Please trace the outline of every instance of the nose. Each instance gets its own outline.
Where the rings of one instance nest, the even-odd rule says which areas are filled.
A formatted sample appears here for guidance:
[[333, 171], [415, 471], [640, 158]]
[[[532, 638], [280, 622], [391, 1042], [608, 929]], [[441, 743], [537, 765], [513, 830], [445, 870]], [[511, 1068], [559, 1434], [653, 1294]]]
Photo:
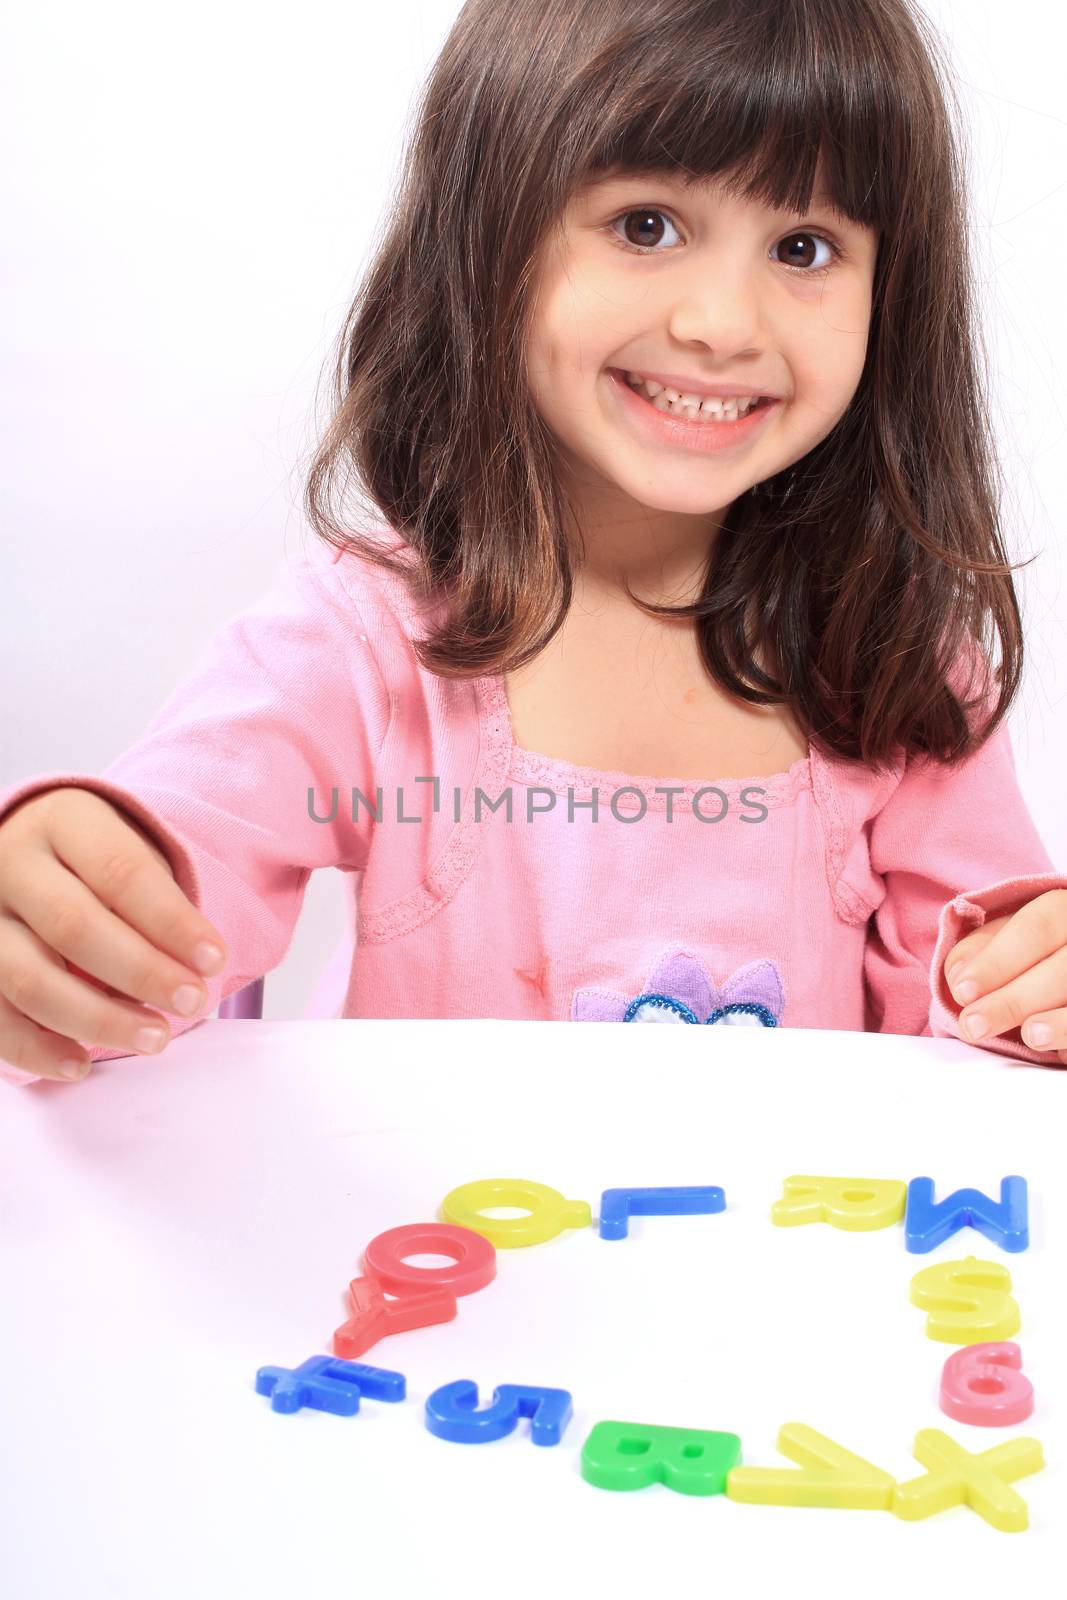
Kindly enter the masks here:
[[668, 284], [664, 278], [664, 290], [670, 297], [668, 313], [670, 332], [684, 343], [697, 341], [720, 353], [733, 355], [758, 352], [760, 344], [761, 311], [758, 288], [752, 276], [750, 263], [730, 262], [720, 257], [717, 263], [710, 266], [707, 258], [693, 263]]

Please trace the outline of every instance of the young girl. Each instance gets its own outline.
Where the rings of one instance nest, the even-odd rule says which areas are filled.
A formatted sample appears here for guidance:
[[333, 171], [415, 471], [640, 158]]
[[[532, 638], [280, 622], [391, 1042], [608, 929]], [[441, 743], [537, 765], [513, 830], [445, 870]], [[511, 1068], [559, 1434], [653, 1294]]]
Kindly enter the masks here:
[[[391, 224], [347, 320], [336, 372], [338, 408], [311, 469], [305, 504], [319, 543], [280, 570], [272, 590], [223, 629], [138, 742], [100, 775], [48, 772], [0, 794], [0, 1053], [17, 1082], [161, 1046], [284, 959], [311, 871], [332, 866], [359, 880], [344, 1017], [479, 1017], [831, 1028], [973, 1038], [997, 1054], [1051, 1066], [1067, 1060], [1067, 877], [1055, 873], [1018, 791], [1005, 716], [1020, 683], [1020, 614], [998, 524], [996, 461], [978, 357], [961, 165], [930, 36], [906, 0], [467, 0], [432, 73]], [[361, 482], [370, 507], [346, 523], [327, 504], [340, 468]]]

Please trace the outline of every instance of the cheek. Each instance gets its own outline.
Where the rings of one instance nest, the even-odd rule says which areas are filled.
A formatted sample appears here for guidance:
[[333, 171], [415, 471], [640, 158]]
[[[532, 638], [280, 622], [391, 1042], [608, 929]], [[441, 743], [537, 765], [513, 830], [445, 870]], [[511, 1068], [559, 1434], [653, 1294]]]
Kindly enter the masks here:
[[598, 289], [585, 280], [580, 262], [575, 262], [567, 272], [555, 276], [543, 284], [534, 319], [534, 340], [541, 365], [548, 371], [562, 374], [597, 369], [619, 342], [620, 332], [611, 314], [615, 301], [605, 294], [602, 283]]
[[559, 381], [559, 377], [566, 367], [568, 354], [574, 347], [573, 327], [568, 325], [565, 309], [561, 306], [559, 295], [544, 295], [538, 305], [536, 317], [532, 325], [529, 343], [528, 366], [534, 379], [544, 385]]
[[526, 363], [528, 389], [532, 404], [550, 431], [558, 436], [566, 418], [566, 396], [573, 386], [566, 381], [560, 367], [560, 352], [558, 342], [543, 324], [529, 340]]
[[797, 388], [789, 409], [791, 426], [803, 443], [805, 450], [812, 449], [834, 430], [852, 402], [859, 384], [860, 368], [846, 374], [839, 371], [832, 376], [824, 370], [797, 374]]
[[591, 359], [586, 340], [578, 335], [571, 321], [560, 323], [545, 319], [530, 342], [527, 364], [531, 394], [543, 416], [550, 420], [559, 420], [572, 413], [590, 379], [589, 372], [578, 365], [579, 357], [584, 361]]
[[839, 305], [831, 309], [827, 305], [822, 316], [811, 321], [789, 345], [789, 359], [792, 366], [798, 404], [809, 404], [821, 414], [844, 408], [859, 384], [865, 363], [869, 325], [853, 306]]
[[826, 302], [817, 332], [827, 352], [842, 373], [855, 375], [857, 379], [863, 366], [869, 334], [872, 307], [869, 292], [857, 286], [850, 292], [843, 290], [830, 301]]

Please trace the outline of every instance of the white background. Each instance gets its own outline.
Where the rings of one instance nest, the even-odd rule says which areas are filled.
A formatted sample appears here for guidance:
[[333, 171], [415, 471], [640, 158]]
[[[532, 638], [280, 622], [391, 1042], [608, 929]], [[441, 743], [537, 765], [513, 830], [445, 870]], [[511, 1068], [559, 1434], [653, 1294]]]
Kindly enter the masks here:
[[[1067, 1431], [1067, 1181], [1062, 1152], [1067, 1073], [1008, 1063], [961, 1042], [812, 1030], [623, 1029], [611, 1024], [357, 1020], [200, 1023], [159, 1058], [99, 1062], [84, 1085], [34, 1084], [6, 1094], [0, 1126], [0, 1585], [7, 1600], [171, 1600], [378, 1594], [489, 1597], [743, 1594], [824, 1600], [953, 1594], [1061, 1600], [1067, 1533], [1063, 1512]], [[453, 1187], [493, 1176], [533, 1179], [598, 1208], [603, 1188], [712, 1183], [725, 1189], [726, 1211], [708, 1216], [632, 1219], [626, 1241], [601, 1241], [595, 1224], [536, 1246], [498, 1251], [496, 1280], [460, 1301], [455, 1321], [382, 1340], [358, 1359], [406, 1375], [404, 1403], [363, 1402], [357, 1415], [279, 1414], [255, 1390], [255, 1371], [329, 1352], [366, 1244], [381, 1230], [432, 1219]], [[1030, 1528], [1004, 1534], [963, 1506], [911, 1523], [889, 1513], [751, 1505], [653, 1487], [628, 1493], [597, 1489], [580, 1476], [580, 1446], [600, 1419], [736, 1432], [746, 1466], [789, 1467], [774, 1447], [782, 1423], [802, 1421], [904, 1482], [924, 1471], [910, 1453], [917, 1431], [936, 1427], [976, 1452], [1021, 1435], [1041, 1440], [1047, 1467], [1014, 1485], [1029, 1506]], [[1022, 1315], [1017, 1341], [1036, 1394], [1033, 1417], [1013, 1428], [955, 1424], [936, 1404], [941, 1367], [957, 1346], [930, 1339], [908, 1287], [917, 1271], [971, 1255], [1006, 1265]], [[937, 1199], [965, 1186], [996, 1196], [1006, 1173], [1028, 1179], [1031, 1246], [1014, 1254], [966, 1228], [928, 1254], [906, 1251], [903, 1223], [870, 1232], [771, 1224], [770, 1208], [791, 1173], [935, 1180]], [[472, 1446], [441, 1440], [424, 1427], [426, 1396], [460, 1377], [476, 1381], [483, 1405], [501, 1382], [566, 1388], [575, 1413], [558, 1446], [534, 1447], [525, 1419], [506, 1439]]]
[[[222, 622], [263, 592], [282, 557], [313, 538], [300, 509], [306, 467], [326, 417], [325, 366], [348, 305], [380, 233], [416, 95], [460, 7], [452, 0], [394, 0], [389, 6], [190, 0], [178, 7], [124, 0], [40, 0], [5, 9], [0, 38], [1, 337], [0, 618], [6, 692], [0, 722], [0, 784], [49, 770], [99, 771], [135, 740]], [[1067, 208], [1067, 132], [1055, 11], [1046, 0], [926, 0], [925, 11], [947, 39], [970, 129], [977, 272], [996, 387], [991, 400], [1006, 468], [1008, 557], [1038, 559], [1017, 577], [1031, 656], [1012, 730], [1022, 790], [1054, 862], [1067, 862], [1067, 821], [1062, 802], [1067, 690], [1067, 609], [1063, 581], [1067, 495], [1059, 468], [1065, 427]], [[266, 1017], [297, 1016], [345, 927], [341, 884], [334, 873], [313, 875], [293, 947], [266, 984]]]

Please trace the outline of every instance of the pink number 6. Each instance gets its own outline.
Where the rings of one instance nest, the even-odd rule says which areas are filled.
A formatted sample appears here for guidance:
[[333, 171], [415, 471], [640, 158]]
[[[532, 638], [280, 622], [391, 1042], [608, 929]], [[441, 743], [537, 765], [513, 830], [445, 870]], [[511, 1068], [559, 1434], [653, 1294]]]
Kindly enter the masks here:
[[1021, 1370], [1022, 1356], [1018, 1345], [1011, 1341], [982, 1343], [963, 1347], [947, 1359], [943, 1369], [940, 1393], [940, 1409], [957, 1421], [973, 1425], [1002, 1426], [1020, 1422], [1031, 1415], [1034, 1407], [1033, 1386]]

